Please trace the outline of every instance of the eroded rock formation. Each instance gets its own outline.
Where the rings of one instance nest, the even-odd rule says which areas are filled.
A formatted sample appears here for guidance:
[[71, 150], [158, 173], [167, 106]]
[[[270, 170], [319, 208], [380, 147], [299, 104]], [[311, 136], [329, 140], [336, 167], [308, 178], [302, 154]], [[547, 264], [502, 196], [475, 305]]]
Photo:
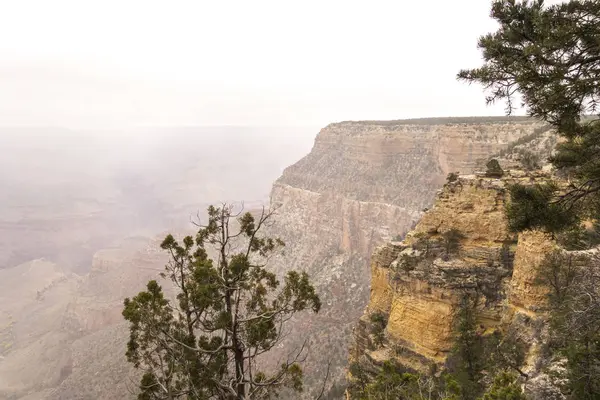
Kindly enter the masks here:
[[[526, 365], [522, 368], [535, 384], [537, 376], [542, 377], [539, 360], [546, 315], [547, 288], [539, 284], [538, 270], [544, 259], [556, 246], [548, 235], [538, 232], [525, 232], [517, 235], [509, 232], [505, 212], [505, 203], [508, 197], [507, 185], [514, 183], [529, 184], [549, 180], [550, 174], [539, 171], [509, 171], [500, 179], [477, 175], [463, 176], [444, 185], [431, 208], [402, 242], [390, 242], [375, 249], [371, 262], [372, 277], [370, 299], [365, 312], [355, 330], [355, 339], [351, 347], [350, 360], [364, 364], [373, 374], [384, 360], [394, 360], [408, 369], [425, 373], [442, 366], [453, 346], [454, 332], [454, 319], [462, 295], [469, 293], [478, 299], [477, 313], [480, 332], [485, 334], [498, 329], [502, 332], [518, 331], [522, 342], [526, 344]], [[373, 341], [372, 317], [375, 313], [385, 317], [385, 339], [383, 343]], [[449, 246], [449, 239], [453, 235], [455, 246]]]
[[[324, 306], [318, 316], [303, 316], [290, 324], [293, 328], [286, 341], [285, 350], [300, 346], [308, 338], [309, 354], [305, 369], [307, 387], [319, 388], [327, 363], [331, 363], [331, 386], [342, 381], [353, 327], [367, 304], [371, 285], [376, 289], [381, 281], [382, 287], [387, 288], [388, 275], [381, 267], [373, 268], [373, 282], [368, 266], [370, 255], [377, 246], [393, 239], [401, 239], [415, 224], [432, 201], [436, 192], [443, 184], [449, 172], [469, 173], [480, 163], [522, 137], [543, 135], [544, 129], [540, 123], [526, 119], [457, 119], [372, 122], [346, 122], [329, 125], [319, 133], [310, 154], [286, 170], [273, 186], [270, 203], [279, 208], [276, 223], [270, 233], [281, 237], [287, 244], [286, 255], [273, 262], [280, 274], [289, 269], [306, 269], [318, 287]], [[450, 300], [440, 300], [433, 309], [422, 314], [421, 309], [432, 307], [432, 302], [419, 304], [407, 298], [394, 304], [398, 313], [412, 313], [426, 318], [435, 310], [434, 321], [420, 320], [421, 328], [415, 325], [415, 335], [423, 335], [423, 329], [449, 313]], [[498, 230], [494, 236], [501, 237], [504, 231], [498, 222], [502, 217], [497, 210], [483, 226], [477, 218], [461, 221], [472, 229]], [[396, 256], [394, 248], [376, 251], [372, 265], [389, 264]], [[422, 343], [433, 355], [446, 345], [445, 339], [432, 330], [432, 340], [441, 343]], [[378, 295], [385, 304], [394, 294], [385, 290], [373, 290], [372, 302]], [[483, 196], [498, 208], [496, 193], [476, 191], [471, 196]], [[465, 208], [470, 201], [473, 217], [481, 211], [476, 198], [465, 199]], [[431, 288], [430, 298], [443, 298], [444, 291]], [[432, 215], [428, 217], [432, 226], [443, 222]], [[479, 242], [485, 236], [473, 242], [474, 252], [484, 244]], [[394, 321], [401, 330], [403, 318], [397, 317]], [[419, 291], [424, 292], [429, 288], [419, 286]]]

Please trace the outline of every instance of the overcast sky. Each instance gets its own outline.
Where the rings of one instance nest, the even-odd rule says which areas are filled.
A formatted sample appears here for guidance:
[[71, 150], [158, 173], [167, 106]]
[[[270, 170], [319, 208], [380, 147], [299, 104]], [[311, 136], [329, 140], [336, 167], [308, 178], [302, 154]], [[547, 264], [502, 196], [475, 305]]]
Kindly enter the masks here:
[[479, 66], [480, 54], [476, 47], [477, 36], [495, 29], [495, 24], [488, 16], [491, 2], [486, 0], [393, 0], [389, 1], [315, 0], [242, 0], [238, 1], [200, 0], [0, 0], [0, 125], [24, 124], [95, 127], [149, 125], [323, 125], [340, 120], [381, 119], [445, 116], [501, 115], [503, 106], [486, 107], [480, 87], [457, 82], [454, 77], [460, 68]]

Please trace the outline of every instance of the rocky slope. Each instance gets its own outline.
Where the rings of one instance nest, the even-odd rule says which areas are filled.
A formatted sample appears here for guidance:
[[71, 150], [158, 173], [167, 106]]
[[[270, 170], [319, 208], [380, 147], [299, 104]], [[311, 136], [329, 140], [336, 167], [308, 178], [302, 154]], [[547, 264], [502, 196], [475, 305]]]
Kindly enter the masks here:
[[127, 397], [127, 387], [136, 387], [128, 378], [132, 370], [123, 356], [128, 333], [121, 316], [123, 298], [139, 291], [148, 280], [154, 278], [165, 262], [165, 257], [159, 250], [159, 239], [132, 238], [122, 241], [118, 247], [107, 248], [95, 254], [90, 273], [82, 277], [65, 271], [57, 265], [45, 260], [38, 260], [0, 271], [0, 281], [6, 285], [0, 297], [0, 398], [15, 399], [114, 399]]
[[[519, 332], [519, 340], [526, 344], [526, 364], [522, 369], [529, 377], [527, 389], [535, 395], [542, 392], [547, 394], [552, 391], [540, 366], [540, 356], [544, 333], [544, 309], [547, 297], [547, 289], [539, 284], [536, 271], [546, 256], [556, 246], [547, 235], [536, 232], [527, 232], [516, 235], [508, 231], [504, 208], [507, 197], [507, 185], [516, 182], [527, 184], [549, 180], [550, 174], [539, 171], [509, 171], [502, 179], [488, 178], [481, 175], [462, 176], [454, 182], [447, 183], [437, 196], [434, 204], [402, 242], [391, 242], [376, 248], [371, 259], [371, 287], [370, 298], [365, 312], [356, 328], [350, 354], [351, 361], [359, 363], [374, 374], [383, 361], [394, 360], [408, 369], [428, 373], [433, 366], [441, 366], [452, 348], [454, 316], [462, 294], [470, 293], [479, 297], [478, 316], [481, 332], [490, 332], [498, 328], [503, 332]], [[374, 344], [371, 317], [375, 314], [384, 315], [385, 321], [384, 344]], [[458, 233], [458, 250], [448, 255], [445, 237], [453, 230]]]
[[[428, 207], [450, 171], [470, 172], [480, 163], [522, 137], [543, 135], [544, 129], [538, 122], [526, 119], [446, 119], [370, 122], [346, 122], [329, 125], [319, 133], [310, 154], [286, 170], [274, 184], [271, 195], [272, 206], [279, 207], [276, 223], [270, 233], [281, 237], [287, 244], [286, 255], [273, 261], [276, 270], [281, 273], [291, 268], [307, 270], [318, 287], [324, 306], [318, 316], [302, 316], [292, 323], [293, 329], [286, 340], [285, 349], [301, 345], [304, 338], [308, 339], [309, 353], [306, 365], [306, 381], [309, 387], [320, 387], [326, 365], [330, 362], [332, 376], [328, 386], [341, 386], [353, 326], [367, 304], [371, 282], [368, 259], [375, 247], [394, 238], [402, 238], [421, 217], [424, 208]], [[373, 271], [375, 281], [380, 273], [378, 269]]]

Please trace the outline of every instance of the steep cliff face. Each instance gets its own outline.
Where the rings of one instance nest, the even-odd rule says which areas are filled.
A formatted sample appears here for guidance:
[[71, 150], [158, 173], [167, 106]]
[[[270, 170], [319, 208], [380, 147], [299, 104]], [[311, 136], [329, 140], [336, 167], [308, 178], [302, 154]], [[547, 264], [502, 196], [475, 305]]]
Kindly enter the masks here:
[[[317, 386], [327, 363], [331, 362], [332, 384], [342, 379], [352, 328], [368, 301], [371, 283], [368, 260], [375, 247], [394, 238], [401, 238], [414, 226], [445, 180], [447, 173], [456, 171], [470, 173], [480, 161], [506, 148], [508, 144], [522, 137], [544, 131], [540, 123], [526, 119], [470, 119], [466, 120], [449, 119], [375, 122], [347, 122], [329, 125], [319, 133], [310, 154], [286, 170], [273, 186], [270, 203], [279, 208], [275, 224], [269, 233], [281, 237], [287, 244], [286, 255], [274, 260], [275, 269], [281, 273], [292, 268], [307, 270], [318, 287], [324, 306], [318, 316], [303, 316], [293, 323], [294, 328], [286, 340], [286, 349], [301, 345], [304, 339], [308, 338], [309, 354], [305, 370], [307, 386]], [[384, 259], [373, 258], [375, 264], [394, 260], [396, 249], [384, 250]], [[373, 268], [373, 287], [377, 280], [387, 281], [387, 273], [380, 268]], [[401, 302], [396, 304], [399, 313], [420, 313], [418, 304], [412, 303], [402, 311]], [[438, 301], [439, 312], [448, 314], [450, 300]], [[501, 229], [491, 216], [487, 224], [490, 229]], [[479, 209], [476, 199], [464, 200], [473, 202], [473, 216]], [[432, 290], [429, 296], [443, 298], [445, 294]], [[440, 346], [424, 343], [434, 354]], [[394, 297], [384, 291], [373, 296]], [[420, 324], [424, 327], [431, 322], [424, 320]], [[398, 330], [402, 325], [401, 319], [397, 318]], [[501, 214], [497, 211], [494, 218], [499, 219]], [[495, 195], [487, 194], [494, 201]]]
[[[536, 278], [539, 266], [556, 245], [548, 236], [539, 232], [527, 232], [517, 235], [509, 232], [504, 210], [508, 195], [506, 188], [511, 183], [527, 184], [547, 180], [549, 175], [540, 171], [525, 173], [521, 171], [510, 171], [501, 179], [488, 178], [480, 175], [461, 176], [458, 180], [444, 185], [431, 208], [402, 242], [392, 242], [376, 248], [371, 260], [372, 277], [370, 299], [365, 312], [355, 330], [355, 339], [351, 347], [350, 360], [370, 366], [374, 372], [382, 361], [395, 360], [408, 369], [428, 373], [433, 365], [442, 365], [453, 346], [454, 318], [461, 296], [468, 292], [478, 297], [477, 315], [482, 332], [490, 332], [495, 329], [506, 331], [517, 327], [523, 341], [527, 346], [527, 359], [524, 370], [534, 380], [541, 373], [537, 355], [542, 341], [547, 291]], [[384, 343], [376, 344], [373, 338], [371, 317], [379, 313], [386, 319]]]

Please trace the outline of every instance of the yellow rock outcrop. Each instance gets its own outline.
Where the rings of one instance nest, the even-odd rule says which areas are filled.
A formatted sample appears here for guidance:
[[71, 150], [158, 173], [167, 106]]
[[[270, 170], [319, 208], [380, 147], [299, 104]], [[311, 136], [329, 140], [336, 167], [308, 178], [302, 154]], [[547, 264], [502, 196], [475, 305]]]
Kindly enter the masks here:
[[[372, 278], [370, 300], [360, 324], [355, 330], [355, 339], [350, 360], [367, 359], [375, 363], [388, 359], [394, 359], [409, 368], [424, 371], [428, 365], [442, 363], [453, 345], [453, 321], [457, 305], [463, 293], [476, 293], [478, 300], [478, 319], [484, 331], [508, 324], [519, 315], [529, 318], [541, 315], [547, 295], [547, 289], [539, 284], [536, 278], [538, 269], [545, 257], [555, 246], [549, 236], [539, 232], [529, 232], [516, 235], [509, 231], [505, 211], [505, 203], [508, 197], [507, 186], [514, 182], [529, 182], [548, 178], [541, 174], [525, 174], [519, 170], [498, 179], [474, 175], [461, 177], [454, 182], [446, 184], [438, 194], [432, 208], [425, 213], [413, 231], [408, 234], [404, 241], [385, 244], [374, 252], [371, 262]], [[383, 346], [376, 346], [370, 338], [369, 316], [381, 312], [387, 319], [385, 334], [386, 340]], [[458, 248], [452, 255], [447, 252], [447, 231], [459, 232]]]
[[546, 256], [556, 249], [556, 245], [552, 241], [549, 235], [539, 232], [523, 232], [519, 236], [515, 258], [515, 266], [510, 285], [509, 303], [514, 307], [534, 312], [543, 308], [547, 301], [548, 293], [548, 289], [537, 281], [538, 271]]

